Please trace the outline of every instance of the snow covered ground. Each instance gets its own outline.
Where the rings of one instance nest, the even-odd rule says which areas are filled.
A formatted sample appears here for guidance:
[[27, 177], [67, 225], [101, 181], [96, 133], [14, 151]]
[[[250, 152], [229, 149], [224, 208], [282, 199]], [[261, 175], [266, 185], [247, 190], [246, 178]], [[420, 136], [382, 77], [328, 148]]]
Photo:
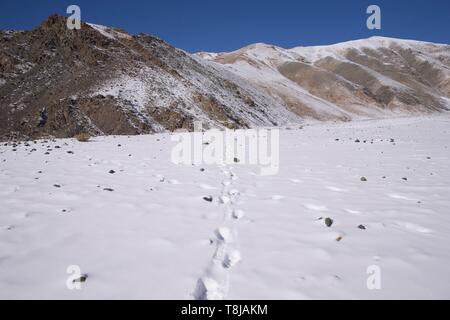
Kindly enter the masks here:
[[[87, 144], [68, 139], [0, 147], [0, 298], [119, 299], [313, 299], [450, 298], [450, 149], [450, 116], [441, 116], [364, 121], [337, 124], [321, 123], [281, 130], [280, 139], [280, 171], [276, 176], [260, 176], [258, 167], [235, 164], [231, 167], [173, 165], [169, 159], [174, 143], [168, 134], [131, 137], [97, 137]], [[69, 290], [67, 268], [73, 265], [79, 266], [88, 277], [79, 290]], [[381, 290], [369, 290], [367, 269], [374, 265], [380, 272]]]

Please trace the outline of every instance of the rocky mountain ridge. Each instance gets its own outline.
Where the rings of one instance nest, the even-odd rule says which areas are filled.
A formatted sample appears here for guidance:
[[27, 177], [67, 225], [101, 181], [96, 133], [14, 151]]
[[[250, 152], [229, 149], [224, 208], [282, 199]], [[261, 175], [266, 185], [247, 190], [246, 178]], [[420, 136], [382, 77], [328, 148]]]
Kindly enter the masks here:
[[383, 38], [374, 38], [331, 46], [287, 49], [263, 44], [255, 44], [231, 53], [213, 54], [190, 54], [173, 47], [157, 37], [144, 34], [131, 35], [120, 29], [85, 23], [80, 30], [68, 30], [65, 17], [53, 15], [32, 31], [0, 31], [0, 136], [2, 140], [18, 138], [27, 139], [49, 136], [71, 137], [80, 132], [86, 131], [94, 135], [126, 134], [131, 135], [175, 130], [181, 128], [192, 129], [194, 120], [203, 121], [204, 127], [239, 128], [286, 125], [301, 122], [306, 119], [347, 121], [353, 119], [446, 111], [450, 106], [450, 46]]

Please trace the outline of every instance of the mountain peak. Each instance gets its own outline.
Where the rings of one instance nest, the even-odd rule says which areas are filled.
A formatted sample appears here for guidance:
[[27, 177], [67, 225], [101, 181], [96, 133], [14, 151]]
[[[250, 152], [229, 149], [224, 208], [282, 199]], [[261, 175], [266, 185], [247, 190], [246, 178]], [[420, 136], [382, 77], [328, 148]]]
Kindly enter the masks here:
[[58, 27], [58, 28], [67, 26], [67, 17], [62, 16], [58, 14], [51, 14], [47, 19], [43, 21], [39, 27], [40, 28], [48, 29], [51, 28]]

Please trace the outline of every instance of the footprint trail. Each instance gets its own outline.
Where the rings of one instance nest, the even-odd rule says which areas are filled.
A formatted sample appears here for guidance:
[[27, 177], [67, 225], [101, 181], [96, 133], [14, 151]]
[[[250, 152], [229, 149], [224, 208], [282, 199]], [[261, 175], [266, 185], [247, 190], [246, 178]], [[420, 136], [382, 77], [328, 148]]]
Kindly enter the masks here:
[[238, 179], [232, 168], [222, 171], [226, 177], [222, 182], [222, 186], [221, 193], [219, 197], [219, 203], [223, 211], [221, 226], [214, 231], [215, 237], [214, 241], [216, 248], [213, 256], [203, 275], [197, 282], [197, 286], [194, 292], [194, 298], [197, 300], [225, 300], [228, 295], [230, 283], [230, 277], [232, 269], [242, 260], [241, 253], [238, 248], [237, 233], [236, 226], [240, 219], [244, 216], [244, 212], [236, 208], [240, 194], [240, 192], [235, 188], [235, 184]]

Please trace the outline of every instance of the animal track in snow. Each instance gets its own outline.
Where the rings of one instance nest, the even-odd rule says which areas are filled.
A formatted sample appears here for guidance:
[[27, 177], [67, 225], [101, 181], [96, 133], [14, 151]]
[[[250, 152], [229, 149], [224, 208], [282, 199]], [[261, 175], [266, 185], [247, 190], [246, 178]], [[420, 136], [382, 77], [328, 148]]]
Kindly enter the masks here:
[[194, 292], [194, 298], [198, 300], [221, 300], [226, 299], [229, 287], [229, 283], [230, 271], [235, 265], [241, 261], [241, 256], [240, 251], [234, 248], [234, 244], [236, 236], [236, 231], [230, 227], [245, 215], [243, 211], [235, 208], [236, 202], [240, 194], [239, 190], [232, 187], [237, 179], [237, 175], [231, 169], [222, 171], [226, 177], [222, 182], [222, 189], [221, 193], [218, 197], [219, 203], [223, 205], [224, 211], [222, 224], [223, 226], [214, 231], [216, 237], [215, 241], [211, 240], [211, 243], [216, 243], [216, 249], [213, 257], [203, 276], [198, 280], [196, 288]]
[[225, 296], [223, 292], [223, 289], [219, 283], [214, 279], [207, 277], [199, 279], [196, 290], [194, 296], [196, 300], [224, 300]]
[[231, 230], [225, 227], [224, 227], [217, 229], [215, 233], [218, 239], [226, 243], [231, 243], [233, 240], [233, 236]]
[[223, 263], [224, 267], [228, 269], [233, 267], [234, 266], [238, 263], [239, 263], [241, 259], [241, 255], [239, 251], [238, 250], [234, 250], [229, 253], [226, 256]]
[[230, 229], [223, 227], [215, 231], [217, 240], [216, 241], [216, 249], [213, 257], [208, 267], [205, 272], [205, 275], [198, 280], [196, 288], [194, 292], [194, 298], [198, 300], [224, 300], [228, 292], [229, 280], [228, 265], [232, 265], [228, 262], [229, 258], [227, 245], [232, 242], [232, 235]]
[[223, 186], [227, 186], [231, 185], [231, 181], [229, 180], [224, 180], [222, 183]]
[[227, 196], [223, 195], [219, 197], [219, 200], [221, 204], [227, 204], [231, 202], [231, 199]]
[[245, 215], [244, 211], [243, 210], [235, 209], [232, 213], [232, 217], [237, 220], [238, 220], [242, 219]]

